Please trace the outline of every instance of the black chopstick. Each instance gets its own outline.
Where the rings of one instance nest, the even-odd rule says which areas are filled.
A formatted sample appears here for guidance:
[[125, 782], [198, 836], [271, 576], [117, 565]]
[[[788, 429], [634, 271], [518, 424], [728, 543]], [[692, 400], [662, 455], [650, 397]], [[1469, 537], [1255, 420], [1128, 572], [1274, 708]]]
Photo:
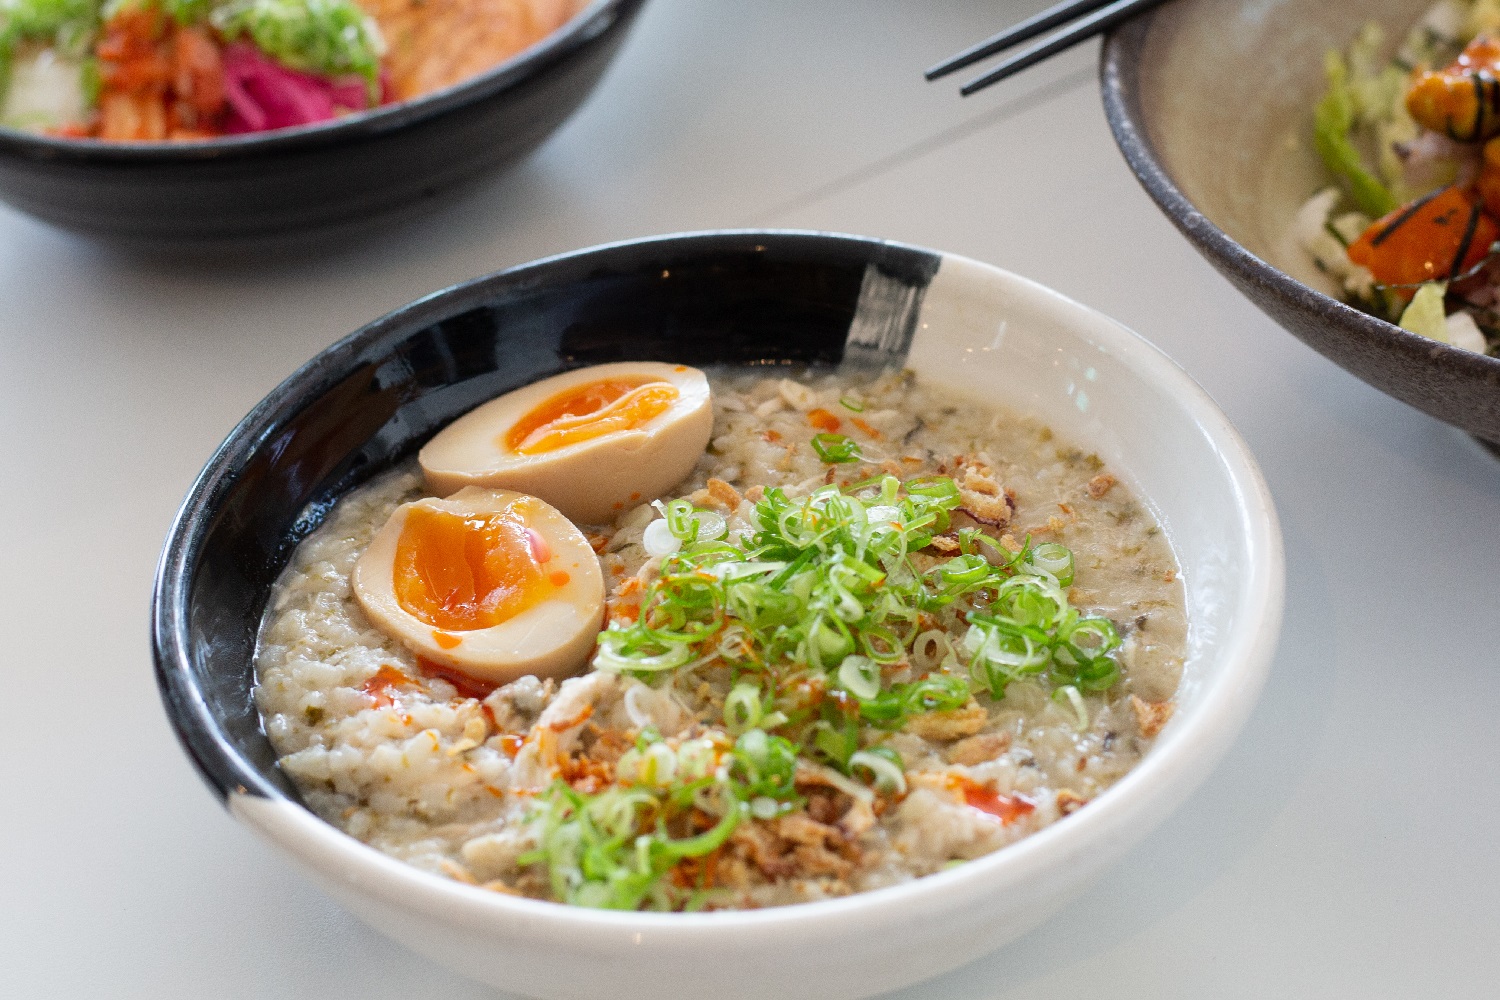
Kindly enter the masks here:
[[967, 96], [1040, 62], [1165, 1], [1161, 0], [1115, 0], [1105, 6], [1105, 0], [1067, 0], [927, 70], [926, 77], [931, 80], [1033, 37], [1082, 13], [1093, 12], [1033, 46], [1006, 58], [988, 73], [965, 84], [960, 90], [961, 96]]
[[924, 75], [929, 82], [979, 61], [1105, 5], [1111, 0], [1065, 0], [1060, 3], [1018, 23], [928, 69]]

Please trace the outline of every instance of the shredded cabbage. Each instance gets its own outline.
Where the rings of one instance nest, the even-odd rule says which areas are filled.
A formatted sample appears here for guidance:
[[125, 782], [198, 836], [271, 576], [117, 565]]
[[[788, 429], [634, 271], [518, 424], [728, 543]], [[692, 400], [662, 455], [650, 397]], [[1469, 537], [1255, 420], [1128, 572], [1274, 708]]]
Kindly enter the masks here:
[[1487, 353], [1488, 347], [1487, 340], [1472, 315], [1467, 312], [1460, 310], [1449, 315], [1446, 320], [1447, 341], [1453, 346], [1481, 354]]
[[1397, 203], [1387, 187], [1367, 170], [1350, 138], [1356, 117], [1356, 100], [1350, 84], [1349, 69], [1342, 55], [1336, 51], [1330, 51], [1325, 57], [1325, 70], [1329, 85], [1328, 91], [1316, 107], [1314, 135], [1316, 148], [1329, 170], [1345, 184], [1360, 210], [1371, 216], [1383, 216], [1394, 209]]
[[19, 55], [10, 65], [10, 83], [0, 101], [0, 124], [17, 129], [46, 129], [84, 120], [94, 99], [88, 87], [89, 70], [93, 61], [81, 64], [76, 60], [58, 55], [54, 49], [46, 48]]
[[1447, 282], [1430, 282], [1422, 285], [1401, 316], [1399, 323], [1401, 328], [1442, 343], [1448, 343], [1448, 331], [1444, 307]]
[[4, 97], [11, 78], [17, 47], [23, 41], [41, 41], [55, 49], [60, 56], [77, 60], [85, 56], [98, 24], [98, 10], [95, 0], [0, 0], [0, 98]]

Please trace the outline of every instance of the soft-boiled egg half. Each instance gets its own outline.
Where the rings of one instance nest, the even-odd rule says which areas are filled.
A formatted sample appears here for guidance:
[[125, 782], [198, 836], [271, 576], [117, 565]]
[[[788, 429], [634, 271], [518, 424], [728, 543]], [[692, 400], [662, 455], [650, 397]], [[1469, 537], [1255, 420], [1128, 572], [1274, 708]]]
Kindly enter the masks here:
[[514, 489], [545, 500], [577, 523], [602, 524], [613, 520], [623, 509], [663, 495], [688, 475], [709, 442], [713, 422], [710, 389], [704, 372], [681, 365], [647, 362], [624, 362], [587, 367], [552, 377], [501, 396], [474, 409], [438, 433], [418, 454], [429, 490], [441, 496], [470, 485]]
[[498, 686], [524, 675], [561, 676], [579, 671], [592, 653], [602, 623], [604, 590], [598, 558], [578, 528], [543, 500], [510, 491], [469, 487], [445, 499], [428, 498], [401, 505], [378, 532], [355, 566], [352, 583], [357, 600], [377, 626], [421, 657]]

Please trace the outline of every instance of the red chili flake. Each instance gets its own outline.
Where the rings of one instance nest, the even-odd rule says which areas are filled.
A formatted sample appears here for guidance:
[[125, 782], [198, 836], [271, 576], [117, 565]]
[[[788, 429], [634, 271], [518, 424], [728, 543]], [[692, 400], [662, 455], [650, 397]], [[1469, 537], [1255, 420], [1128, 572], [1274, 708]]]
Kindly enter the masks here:
[[482, 700], [495, 690], [498, 685], [481, 679], [475, 678], [460, 670], [422, 658], [418, 658], [418, 667], [425, 675], [442, 679], [454, 687], [460, 697]]
[[383, 665], [361, 685], [361, 690], [373, 698], [377, 707], [385, 707], [394, 703], [394, 689], [414, 684], [412, 679], [400, 670], [390, 665]]
[[1034, 811], [1036, 805], [1020, 794], [1010, 795], [1004, 794], [993, 788], [960, 778], [960, 787], [966, 804], [979, 810], [999, 818], [1003, 825], [1008, 825], [1021, 817]]

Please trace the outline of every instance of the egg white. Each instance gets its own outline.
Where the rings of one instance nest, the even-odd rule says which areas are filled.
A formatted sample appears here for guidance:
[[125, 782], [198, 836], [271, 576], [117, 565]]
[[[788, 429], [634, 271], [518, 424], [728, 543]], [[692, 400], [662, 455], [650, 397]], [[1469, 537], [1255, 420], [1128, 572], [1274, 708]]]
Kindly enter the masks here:
[[[713, 418], [710, 389], [704, 372], [687, 366], [650, 362], [622, 362], [589, 367], [554, 376], [502, 395], [470, 411], [437, 434], [418, 454], [428, 489], [442, 496], [467, 486], [503, 487], [541, 498], [578, 523], [603, 524], [612, 521], [622, 510], [664, 495], [689, 474], [706, 447], [712, 431]], [[679, 393], [667, 410], [635, 429], [615, 432], [539, 454], [525, 455], [512, 451], [503, 443], [507, 432], [531, 411], [563, 391], [595, 381], [632, 376], [671, 383]]]
[[[524, 675], [564, 676], [581, 671], [592, 653], [603, 621], [604, 585], [597, 556], [577, 527], [546, 503], [514, 492], [468, 487], [445, 499], [427, 498], [399, 506], [357, 561], [352, 578], [354, 595], [368, 616], [380, 629], [419, 656], [495, 684], [504, 684]], [[408, 612], [396, 598], [394, 574], [397, 545], [410, 511], [419, 506], [465, 516], [502, 512], [521, 498], [527, 500], [526, 525], [541, 534], [552, 554], [542, 567], [547, 573], [566, 572], [570, 579], [551, 596], [493, 627], [471, 630], [442, 630]]]

